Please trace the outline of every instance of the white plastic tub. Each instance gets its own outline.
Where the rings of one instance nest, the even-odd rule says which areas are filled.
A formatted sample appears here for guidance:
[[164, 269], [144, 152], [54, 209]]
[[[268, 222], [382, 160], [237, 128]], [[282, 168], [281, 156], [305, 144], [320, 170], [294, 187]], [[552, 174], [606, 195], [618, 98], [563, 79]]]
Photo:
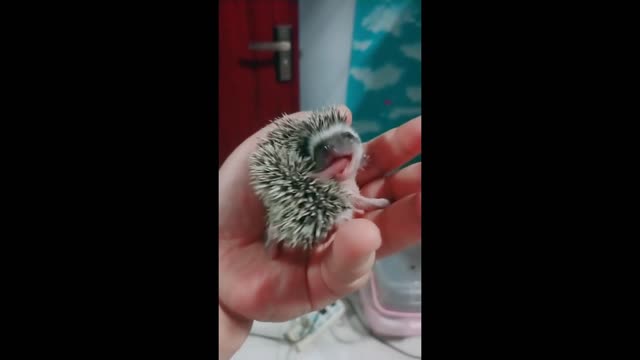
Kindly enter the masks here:
[[421, 252], [420, 246], [415, 246], [397, 254], [378, 261], [374, 267], [373, 275], [370, 281], [360, 292], [360, 302], [365, 320], [372, 331], [380, 335], [404, 337], [421, 335]]

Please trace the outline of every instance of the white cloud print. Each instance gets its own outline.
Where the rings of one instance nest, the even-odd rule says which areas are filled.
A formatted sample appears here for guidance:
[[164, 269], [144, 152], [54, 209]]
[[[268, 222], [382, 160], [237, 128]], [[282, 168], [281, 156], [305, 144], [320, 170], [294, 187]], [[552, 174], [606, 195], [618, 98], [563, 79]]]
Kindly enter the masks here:
[[378, 69], [372, 71], [371, 68], [353, 68], [350, 72], [354, 78], [362, 82], [366, 90], [377, 90], [396, 84], [399, 80], [403, 70], [393, 65], [388, 64]]
[[383, 129], [378, 121], [370, 120], [364, 120], [360, 119], [358, 120], [353, 121], [353, 127], [355, 131], [361, 134], [364, 133], [376, 133], [381, 131]]
[[407, 57], [421, 61], [421, 43], [419, 42], [414, 44], [401, 46], [400, 49], [403, 53]]
[[421, 100], [421, 87], [407, 87], [406, 90], [406, 94], [409, 99], [414, 102], [420, 102]]
[[397, 37], [401, 36], [401, 29], [404, 24], [411, 24], [420, 27], [420, 22], [415, 17], [415, 11], [395, 6], [378, 6], [366, 17], [362, 21], [361, 25], [369, 31], [374, 33], [387, 32]]
[[360, 51], [364, 51], [366, 50], [371, 46], [372, 42], [371, 40], [362, 41], [358, 41], [354, 40], [353, 43], [354, 50], [355, 49]]
[[389, 118], [394, 119], [398, 118], [402, 116], [416, 116], [420, 114], [421, 112], [421, 107], [397, 107], [392, 110], [389, 115]]
[[421, 23], [415, 16], [417, 15], [415, 10], [410, 12], [406, 12], [403, 14], [402, 21], [404, 23], [409, 23], [414, 25], [417, 27], [421, 27]]
[[400, 22], [402, 13], [396, 8], [382, 6], [378, 6], [366, 17], [363, 20], [361, 24], [364, 28], [374, 33], [385, 32], [392, 33], [395, 37], [400, 36]]

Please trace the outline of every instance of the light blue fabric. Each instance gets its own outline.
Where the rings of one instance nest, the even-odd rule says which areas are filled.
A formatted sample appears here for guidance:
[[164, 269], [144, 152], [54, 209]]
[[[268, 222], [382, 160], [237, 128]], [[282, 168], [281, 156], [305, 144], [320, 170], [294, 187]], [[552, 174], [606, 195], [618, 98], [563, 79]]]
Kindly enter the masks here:
[[347, 90], [347, 105], [353, 111], [354, 127], [362, 137], [366, 141], [421, 114], [421, 2], [417, 0], [356, 0], [351, 62]]

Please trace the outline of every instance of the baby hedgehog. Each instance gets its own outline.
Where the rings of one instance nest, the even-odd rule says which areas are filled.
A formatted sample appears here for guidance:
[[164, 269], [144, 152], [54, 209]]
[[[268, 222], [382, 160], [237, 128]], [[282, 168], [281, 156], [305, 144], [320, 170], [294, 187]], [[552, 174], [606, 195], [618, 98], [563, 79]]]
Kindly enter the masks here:
[[334, 106], [324, 110], [313, 112], [307, 120], [294, 119], [285, 115], [272, 122], [273, 130], [260, 142], [256, 151], [250, 158], [250, 168], [251, 184], [266, 208], [266, 248], [279, 244], [291, 248], [311, 249], [324, 242], [336, 225], [353, 218], [354, 214], [386, 207], [391, 203], [386, 199], [366, 198], [360, 194], [355, 178], [363, 160], [363, 146], [359, 136], [346, 122], [347, 117]]

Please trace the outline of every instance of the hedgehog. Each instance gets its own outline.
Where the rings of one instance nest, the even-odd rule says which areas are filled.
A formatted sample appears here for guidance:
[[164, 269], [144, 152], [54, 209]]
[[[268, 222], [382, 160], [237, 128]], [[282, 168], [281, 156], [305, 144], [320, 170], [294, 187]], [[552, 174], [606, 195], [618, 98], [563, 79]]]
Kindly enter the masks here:
[[249, 158], [250, 183], [266, 210], [265, 248], [281, 247], [310, 250], [324, 243], [336, 226], [364, 212], [387, 207], [391, 203], [385, 198], [368, 198], [361, 195], [355, 180], [357, 173], [362, 167], [365, 156], [362, 142], [359, 136], [347, 122], [347, 116], [335, 106], [312, 112], [306, 120], [295, 119], [286, 115], [272, 121], [272, 130], [259, 141], [257, 149]]

